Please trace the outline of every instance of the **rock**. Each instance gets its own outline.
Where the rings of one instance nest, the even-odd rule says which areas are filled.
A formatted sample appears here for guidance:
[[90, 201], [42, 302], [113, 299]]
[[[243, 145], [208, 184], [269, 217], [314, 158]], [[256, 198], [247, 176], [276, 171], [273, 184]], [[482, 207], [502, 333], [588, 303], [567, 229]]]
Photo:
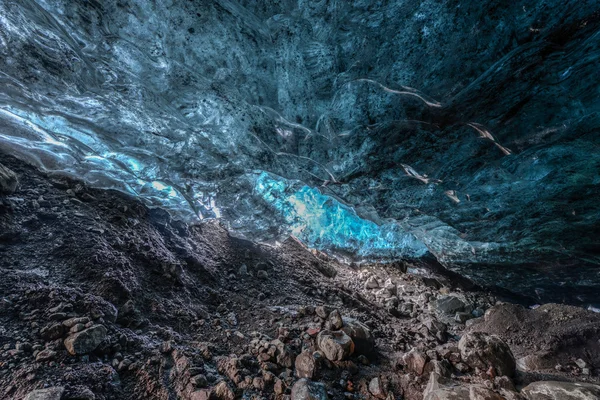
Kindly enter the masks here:
[[78, 355], [90, 353], [97, 348], [107, 335], [107, 329], [102, 325], [96, 325], [74, 334], [65, 339], [64, 344], [68, 352], [72, 355]]
[[323, 319], [327, 319], [330, 314], [333, 310], [329, 307], [325, 306], [317, 306], [315, 309], [315, 314], [316, 312], [317, 316]]
[[455, 321], [462, 324], [466, 323], [468, 320], [473, 318], [473, 317], [471, 313], [463, 312], [457, 312], [455, 316]]
[[584, 360], [580, 359], [576, 359], [578, 360], [575, 360], [575, 364], [581, 369], [587, 368], [587, 364]]
[[24, 400], [61, 400], [62, 397], [65, 391], [64, 387], [50, 387], [50, 388], [35, 390], [31, 392], [25, 396]]
[[13, 194], [16, 190], [18, 186], [18, 177], [13, 171], [1, 164], [0, 165], [0, 195], [8, 195]]
[[40, 331], [41, 336], [45, 339], [48, 340], [55, 340], [61, 338], [65, 332], [65, 328], [61, 323], [57, 323], [44, 328]]
[[267, 271], [261, 270], [260, 269], [257, 273], [257, 278], [264, 280], [268, 279], [268, 275]]
[[333, 331], [325, 330], [320, 332], [317, 338], [317, 343], [318, 347], [324, 354], [329, 361], [343, 361], [353, 354], [354, 350], [354, 343], [350, 336], [343, 331]]
[[596, 400], [600, 398], [600, 386], [586, 383], [578, 383], [551, 381], [542, 381], [532, 383], [522, 389], [521, 393], [527, 400]]
[[343, 326], [343, 320], [340, 312], [336, 309], [329, 314], [328, 320], [332, 329], [334, 330], [338, 330], [342, 328]]
[[31, 343], [25, 342], [23, 343], [17, 343], [16, 345], [16, 349], [19, 350], [23, 351], [28, 353], [32, 351], [32, 347]]
[[296, 357], [295, 364], [295, 373], [297, 377], [301, 378], [305, 378], [312, 379], [316, 377], [318, 367], [317, 362], [312, 352], [308, 351], [304, 351]]
[[410, 352], [406, 353], [403, 357], [404, 364], [406, 365], [408, 371], [413, 373], [417, 375], [422, 375], [424, 371], [427, 360], [427, 356], [422, 352], [418, 350], [413, 348]]
[[36, 361], [40, 362], [44, 362], [53, 360], [56, 356], [57, 352], [47, 349], [39, 352], [36, 356]]
[[375, 341], [368, 327], [357, 320], [344, 317], [342, 331], [352, 338], [355, 346], [355, 350], [357, 354], [361, 354], [367, 356], [372, 356], [374, 352]]
[[205, 375], [201, 374], [197, 374], [199, 375], [191, 376], [190, 381], [194, 387], [199, 388], [204, 388], [208, 385], [208, 381]]
[[225, 381], [222, 381], [216, 385], [214, 389], [214, 394], [218, 400], [234, 400], [235, 398], [235, 393]]
[[68, 399], [71, 400], [95, 400], [96, 398], [95, 394], [88, 388], [84, 386], [74, 386], [69, 389], [68, 394]]
[[277, 379], [275, 380], [274, 389], [274, 393], [277, 395], [282, 395], [285, 391], [285, 385], [283, 381], [279, 379]]
[[244, 276], [248, 275], [248, 269], [246, 265], [247, 264], [242, 264], [238, 271], [238, 275]]
[[435, 307], [437, 311], [443, 314], [450, 315], [455, 315], [456, 313], [464, 310], [466, 306], [464, 302], [458, 298], [454, 296], [441, 296], [435, 303]]
[[555, 364], [551, 358], [545, 355], [541, 355], [533, 354], [521, 358], [516, 361], [516, 366], [518, 370], [526, 372], [535, 371], [545, 370], [554, 368]]
[[293, 386], [291, 392], [291, 400], [324, 400], [328, 399], [327, 393], [325, 387], [322, 383], [312, 382], [305, 379], [299, 379]]
[[381, 399], [385, 399], [386, 397], [385, 391], [380, 378], [378, 377], [374, 377], [370, 382], [368, 388], [370, 393], [375, 397]]
[[370, 277], [369, 277], [365, 283], [365, 288], [368, 289], [375, 289], [380, 287], [380, 285], [376, 278], [372, 276]]
[[461, 386], [454, 386], [456, 387], [441, 388], [428, 393], [422, 400], [470, 400], [470, 392], [469, 388]]
[[469, 389], [469, 400], [505, 400], [502, 396], [483, 386], [479, 385], [472, 385]]
[[478, 332], [464, 334], [459, 342], [458, 347], [460, 351], [462, 360], [472, 368], [479, 368], [486, 371], [490, 368], [494, 369], [497, 375], [513, 376], [516, 368], [515, 359], [510, 349], [506, 343], [502, 341], [499, 337]]

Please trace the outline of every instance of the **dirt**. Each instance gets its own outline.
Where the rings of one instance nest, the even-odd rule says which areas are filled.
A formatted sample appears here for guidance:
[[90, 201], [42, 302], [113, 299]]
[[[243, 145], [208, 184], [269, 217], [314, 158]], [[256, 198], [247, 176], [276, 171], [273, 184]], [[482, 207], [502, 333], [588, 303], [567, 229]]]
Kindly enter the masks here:
[[[519, 387], [538, 379], [599, 382], [600, 315], [575, 307], [550, 304], [534, 309], [501, 302], [496, 295], [442, 272], [431, 260], [406, 260], [391, 264], [347, 264], [307, 248], [292, 238], [277, 246], [262, 245], [235, 238], [215, 221], [192, 225], [173, 220], [164, 210], [147, 208], [137, 200], [120, 192], [92, 189], [80, 181], [63, 176], [45, 174], [9, 156], [0, 154], [0, 162], [18, 175], [19, 185], [14, 193], [0, 197], [0, 399], [21, 399], [34, 390], [60, 387], [63, 399], [179, 399], [288, 398], [300, 377], [295, 360], [303, 351], [313, 355], [318, 351], [317, 338], [322, 331], [337, 331], [333, 319], [336, 309], [349, 327], [348, 317], [363, 325], [375, 341], [372, 349], [354, 337], [355, 352], [343, 360], [331, 361], [317, 353], [313, 381], [324, 383], [324, 394], [331, 399], [388, 398], [421, 399], [432, 372], [446, 371], [444, 378], [458, 386], [478, 385], [508, 398], [519, 398]], [[518, 371], [508, 386], [491, 373], [464, 365], [456, 346], [462, 335], [473, 330], [501, 336], [517, 359], [533, 354], [545, 357], [533, 371]], [[439, 301], [456, 298], [464, 320], [456, 321], [456, 312], [442, 313]]]

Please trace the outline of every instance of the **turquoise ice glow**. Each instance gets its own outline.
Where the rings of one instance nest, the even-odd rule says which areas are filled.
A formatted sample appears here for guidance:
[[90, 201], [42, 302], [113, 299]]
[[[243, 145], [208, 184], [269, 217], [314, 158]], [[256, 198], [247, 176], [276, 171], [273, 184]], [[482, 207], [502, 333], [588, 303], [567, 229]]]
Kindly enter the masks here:
[[311, 247], [319, 249], [325, 249], [351, 253], [364, 258], [420, 257], [428, 251], [425, 245], [411, 234], [406, 232], [396, 223], [391, 223], [379, 225], [371, 221], [360, 218], [355, 211], [329, 196], [322, 194], [318, 189], [277, 178], [264, 172], [259, 175], [256, 181], [255, 190], [272, 208], [279, 212], [291, 228], [291, 233]]

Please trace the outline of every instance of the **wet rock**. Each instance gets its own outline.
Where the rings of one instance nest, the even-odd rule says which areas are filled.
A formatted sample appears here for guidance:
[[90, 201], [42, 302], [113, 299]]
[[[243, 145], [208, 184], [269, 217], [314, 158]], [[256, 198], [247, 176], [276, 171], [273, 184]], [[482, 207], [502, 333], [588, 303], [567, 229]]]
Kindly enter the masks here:
[[344, 317], [342, 331], [352, 338], [355, 346], [355, 353], [364, 355], [368, 357], [373, 355], [374, 352], [375, 342], [374, 338], [369, 328], [358, 320]]
[[306, 378], [311, 379], [315, 378], [317, 373], [318, 365], [317, 361], [313, 355], [313, 353], [309, 351], [305, 351], [296, 357], [295, 364], [295, 372], [297, 377], [302, 378]]
[[427, 356], [422, 352], [416, 349], [412, 349], [410, 352], [406, 353], [403, 357], [403, 361], [408, 371], [413, 373], [417, 375], [422, 375], [425, 369], [425, 366], [427, 362]]
[[522, 389], [522, 395], [524, 395], [527, 400], [596, 400], [600, 398], [600, 386], [592, 384], [584, 383], [558, 382], [556, 381], [543, 381], [532, 383]]
[[385, 390], [382, 383], [380, 378], [378, 377], [374, 377], [370, 382], [368, 388], [370, 393], [375, 397], [381, 399], [385, 399], [386, 397]]
[[31, 392], [25, 396], [24, 400], [61, 400], [62, 397], [65, 391], [64, 387], [51, 387], [49, 388], [36, 390]]
[[107, 335], [107, 329], [102, 325], [96, 325], [77, 333], [73, 334], [66, 339], [65, 338], [64, 344], [68, 352], [72, 355], [76, 355], [85, 354], [93, 351], [97, 348]]
[[350, 336], [343, 331], [333, 331], [325, 330], [320, 332], [317, 338], [317, 343], [318, 347], [324, 354], [327, 359], [331, 361], [343, 361], [353, 354], [355, 345]]
[[456, 313], [464, 310], [466, 306], [464, 302], [458, 298], [454, 296], [441, 296], [435, 303], [435, 307], [437, 311], [443, 314], [450, 315], [455, 315]]
[[16, 190], [18, 186], [18, 177], [13, 171], [1, 164], [0, 165], [0, 195], [8, 195], [13, 194]]
[[502, 341], [499, 337], [478, 332], [465, 334], [461, 339], [458, 346], [463, 361], [473, 368], [479, 368], [486, 371], [490, 368], [494, 369], [497, 375], [513, 376], [515, 371], [516, 365], [514, 357], [510, 349], [506, 343]]
[[324, 400], [328, 399], [327, 393], [325, 387], [322, 383], [312, 382], [306, 379], [299, 379], [293, 386], [291, 392], [291, 400]]

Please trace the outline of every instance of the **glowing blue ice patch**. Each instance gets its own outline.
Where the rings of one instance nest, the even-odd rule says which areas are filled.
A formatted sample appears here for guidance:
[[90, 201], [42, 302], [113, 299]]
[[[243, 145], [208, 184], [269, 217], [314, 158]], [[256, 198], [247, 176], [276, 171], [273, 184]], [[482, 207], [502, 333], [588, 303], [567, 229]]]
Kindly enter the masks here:
[[319, 249], [336, 250], [366, 258], [377, 257], [418, 257], [424, 255], [428, 250], [426, 246], [411, 234], [405, 231], [396, 223], [379, 225], [371, 221], [360, 218], [353, 209], [342, 204], [332, 197], [322, 194], [318, 189], [307, 186], [296, 185], [282, 179], [275, 179], [272, 175], [262, 172], [256, 180], [255, 191], [275, 210], [282, 216], [290, 227], [292, 234], [311, 247]]

